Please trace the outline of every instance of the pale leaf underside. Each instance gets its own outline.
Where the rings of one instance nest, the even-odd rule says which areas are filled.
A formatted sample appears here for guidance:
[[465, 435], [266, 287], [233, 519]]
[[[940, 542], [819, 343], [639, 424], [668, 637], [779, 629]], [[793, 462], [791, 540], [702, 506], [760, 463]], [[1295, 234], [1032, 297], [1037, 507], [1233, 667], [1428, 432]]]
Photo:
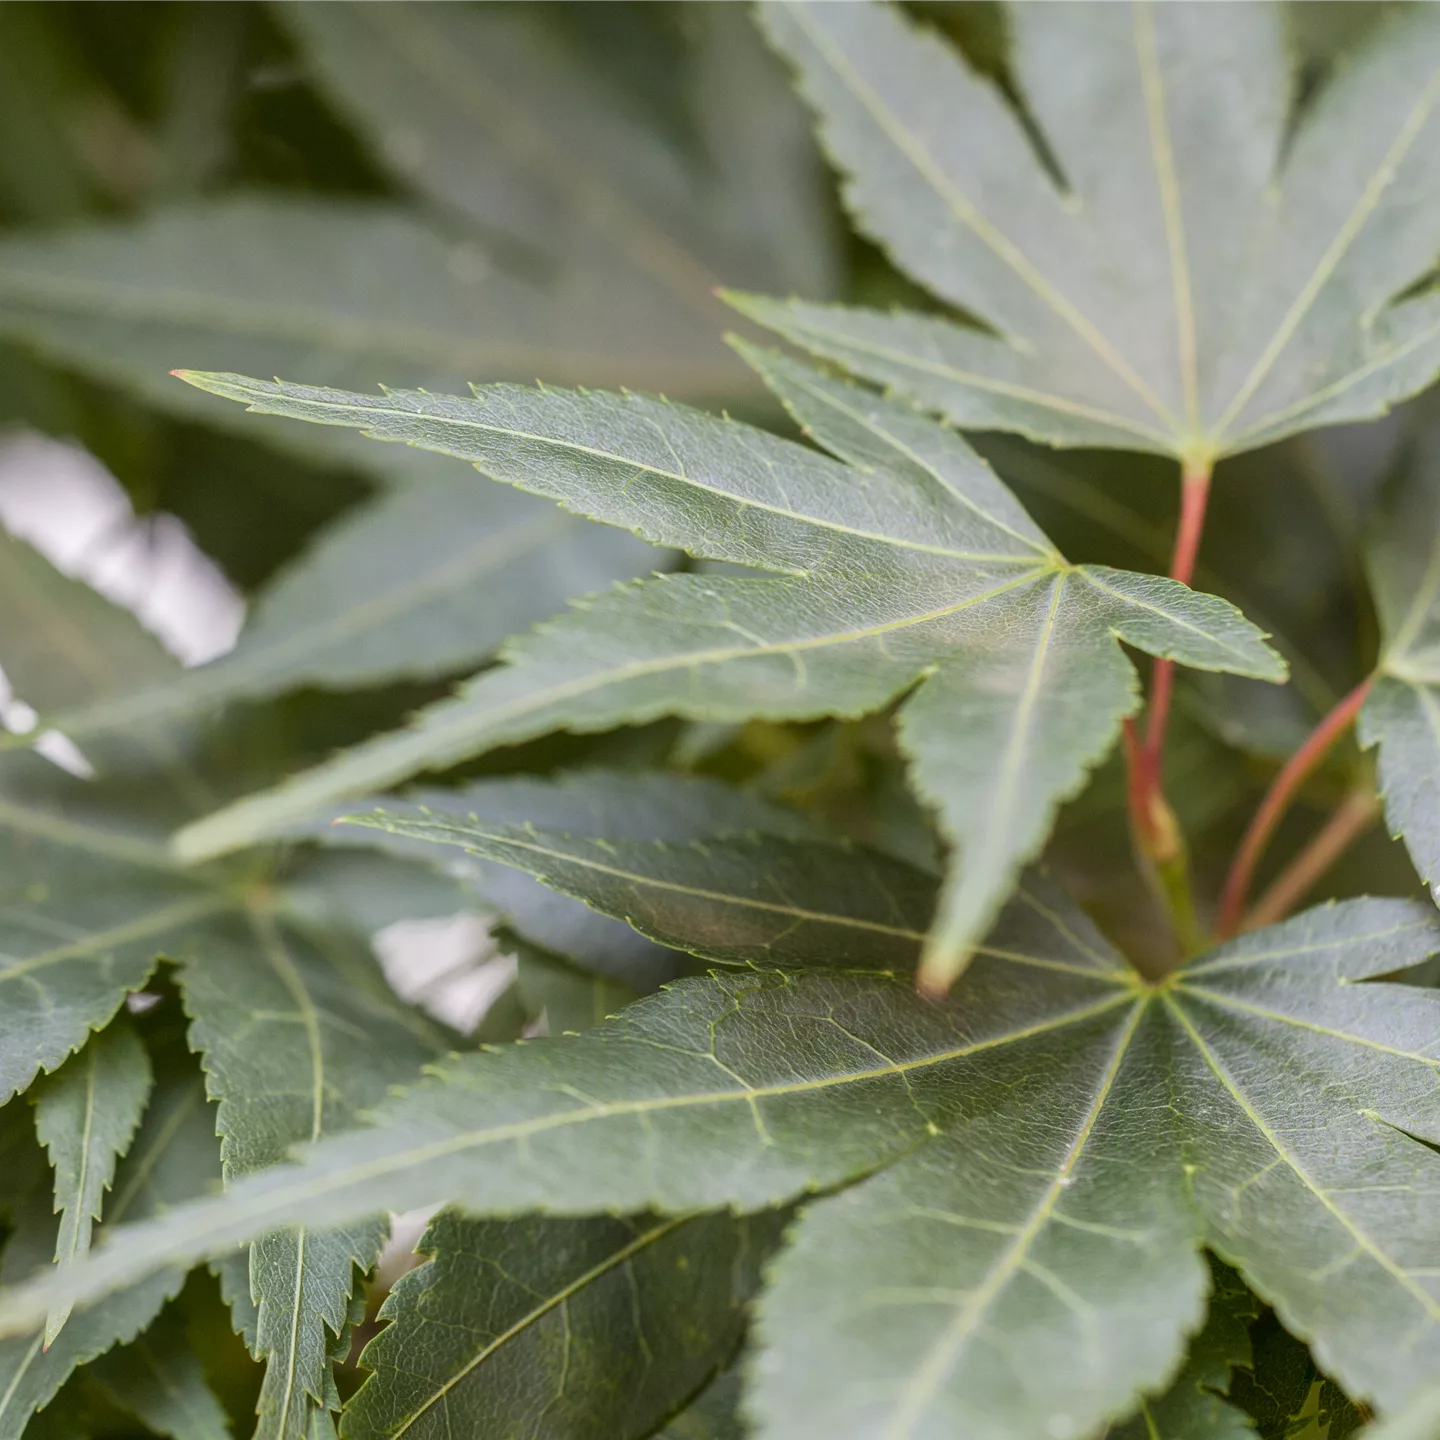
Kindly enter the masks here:
[[1010, 5], [1011, 66], [1033, 133], [992, 81], [976, 73], [941, 39], [884, 4], [768, 4], [762, 20], [820, 117], [822, 138], [846, 178], [846, 200], [857, 223], [921, 283], [990, 326], [991, 333], [937, 318], [735, 296], [739, 309], [805, 347], [974, 428], [1015, 430], [1051, 444], [1150, 450], [1204, 462], [1319, 425], [1371, 417], [1429, 383], [1440, 363], [1440, 309], [1432, 293], [1404, 294], [1427, 276], [1440, 243], [1440, 19], [1425, 5], [1391, 16], [1329, 72], [1290, 128], [1291, 61], [1281, 5], [1135, 4]]

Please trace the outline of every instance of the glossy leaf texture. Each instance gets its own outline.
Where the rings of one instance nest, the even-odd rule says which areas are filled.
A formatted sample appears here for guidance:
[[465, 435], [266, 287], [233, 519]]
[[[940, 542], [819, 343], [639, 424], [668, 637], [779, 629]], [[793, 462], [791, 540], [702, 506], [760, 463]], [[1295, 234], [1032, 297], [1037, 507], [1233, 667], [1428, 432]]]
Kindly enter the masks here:
[[1009, 5], [1010, 68], [1024, 112], [934, 33], [890, 5], [768, 4], [762, 20], [819, 117], [822, 139], [843, 175], [853, 220], [923, 285], [988, 328], [967, 327], [931, 315], [876, 312], [736, 296], [741, 311], [815, 352], [896, 389], [968, 428], [1014, 430], [1045, 443], [1149, 450], [1203, 463], [1319, 425], [1372, 417], [1431, 382], [1440, 366], [1440, 309], [1425, 283], [1440, 241], [1436, 137], [1440, 137], [1440, 20], [1425, 6], [1398, 13], [1371, 29], [1296, 112], [1282, 5]]
[[1431, 990], [1373, 978], [1406, 970], [1440, 946], [1440, 925], [1426, 906], [1377, 899], [1326, 906], [1198, 957], [1159, 990], [1139, 985], [1080, 913], [1053, 892], [1026, 893], [1006, 921], [1020, 930], [979, 957], [946, 1003], [924, 1002], [899, 978], [835, 972], [751, 972], [682, 981], [585, 1034], [456, 1058], [391, 1106], [377, 1127], [320, 1143], [300, 1167], [270, 1169], [92, 1256], [83, 1270], [6, 1293], [1, 1324], [14, 1329], [62, 1297], [90, 1301], [159, 1265], [194, 1259], [281, 1224], [342, 1223], [372, 1212], [456, 1197], [474, 1214], [648, 1212], [682, 1215], [703, 1207], [767, 1208], [816, 1191], [767, 1277], [748, 1404], [763, 1436], [938, 1436], [973, 1424], [998, 1437], [1066, 1429], [1076, 1437], [1127, 1414], [1179, 1364], [1185, 1333], [1200, 1324], [1208, 1278], [1196, 1247], [1208, 1243], [1229, 1257], [1349, 1392], [1394, 1408], [1412, 1396], [1440, 1345], [1435, 1239], [1426, 1219], [1437, 1187], [1434, 1041], [1437, 999]]
[[[57, 1072], [41, 1081], [33, 1094], [37, 1137], [47, 1151], [55, 1178], [55, 1209], [61, 1216], [55, 1254], [56, 1264], [71, 1264], [89, 1251], [94, 1222], [100, 1218], [105, 1193], [109, 1190], [119, 1157], [128, 1150], [151, 1090], [153, 1075], [146, 1049], [128, 1024], [118, 1018], [89, 1040], [82, 1050]], [[67, 1316], [63, 1311], [52, 1314], [46, 1324], [45, 1345], [52, 1345]]]
[[961, 439], [912, 411], [771, 353], [749, 351], [748, 356], [799, 420], [838, 460], [759, 431], [644, 398], [489, 387], [468, 400], [403, 391], [372, 397], [224, 376], [188, 376], [199, 385], [263, 411], [341, 426], [469, 459], [490, 476], [553, 497], [568, 508], [706, 557], [779, 572], [764, 580], [696, 575], [659, 579], [597, 597], [507, 648], [505, 667], [481, 676], [395, 734], [370, 741], [271, 793], [251, 798], [181, 833], [180, 852], [194, 859], [241, 846], [343, 798], [558, 728], [587, 732], [676, 713], [695, 719], [857, 717], [907, 695], [898, 723], [915, 784], [960, 852], [922, 971], [929, 987], [940, 990], [961, 971], [1021, 866], [1042, 845], [1058, 802], [1077, 791], [1137, 703], [1135, 674], [1114, 640], [1197, 666], [1279, 680], [1286, 672], [1257, 629], [1226, 603], [1158, 577], [1064, 563], [1001, 482]]
[[668, 1218], [478, 1221], [447, 1211], [435, 1219], [421, 1244], [430, 1260], [401, 1279], [380, 1314], [391, 1323], [367, 1348], [360, 1363], [375, 1372], [347, 1408], [341, 1432], [347, 1440], [525, 1433], [605, 1440], [638, 1440], [685, 1400], [733, 1350], [761, 1262], [779, 1234], [776, 1217], [697, 1216]]

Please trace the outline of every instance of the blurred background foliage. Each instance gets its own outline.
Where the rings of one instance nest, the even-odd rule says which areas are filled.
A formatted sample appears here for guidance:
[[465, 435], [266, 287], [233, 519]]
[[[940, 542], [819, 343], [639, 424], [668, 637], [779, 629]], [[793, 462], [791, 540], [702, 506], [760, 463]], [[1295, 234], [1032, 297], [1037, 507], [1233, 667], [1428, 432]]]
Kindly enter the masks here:
[[[721, 339], [737, 323], [712, 292], [719, 285], [879, 304], [931, 304], [842, 224], [833, 184], [777, 63], [762, 48], [743, 7], [724, 3], [388, 4], [131, 3], [11, 0], [0, 7], [0, 492], [27, 481], [23, 436], [76, 442], [118, 480], [138, 517], [175, 516], [238, 592], [248, 597], [354, 517], [411, 502], [434, 520], [402, 561], [419, 572], [440, 564], [424, 535], [543, 530], [496, 593], [496, 631], [437, 655], [400, 680], [292, 690], [226, 709], [208, 743], [223, 794], [245, 790], [394, 721], [569, 596], [646, 569], [688, 563], [574, 521], [432, 457], [337, 432], [253, 417], [166, 377], [172, 367], [238, 371], [363, 388], [385, 383], [444, 389], [497, 379], [644, 389], [787, 428]], [[1216, 677], [1185, 681], [1168, 782], [1210, 892], [1266, 781], [1318, 716], [1367, 671], [1377, 639], [1358, 554], [1370, 502], [1394, 475], [1440, 464], [1440, 419], [1427, 396], [1377, 425], [1312, 435], [1220, 466], [1197, 584], [1230, 598], [1277, 637], [1295, 677], [1284, 690]], [[447, 778], [595, 763], [664, 765], [744, 783], [804, 810], [827, 829], [934, 864], [935, 835], [905, 788], [890, 725], [884, 716], [855, 724], [704, 726], [671, 722], [606, 737], [559, 737], [490, 757]], [[1070, 558], [1164, 571], [1177, 502], [1172, 465], [1138, 456], [1047, 451], [1010, 437], [975, 440]], [[1110, 934], [1140, 958], [1158, 944], [1149, 899], [1128, 865], [1121, 769], [1114, 762], [1064, 815], [1048, 858]], [[1253, 1373], [1240, 1390], [1263, 1435], [1342, 1436], [1361, 1419], [1256, 1302]], [[231, 1332], [213, 1279], [196, 1275], [171, 1310], [238, 1433], [246, 1433], [258, 1373]], [[542, 956], [529, 956], [523, 979], [482, 1022], [482, 1034], [505, 1039], [549, 1008], [571, 1029], [619, 1002]], [[26, 1435], [129, 1435], [146, 1431], [97, 1365], [74, 1380]], [[1383, 4], [1294, 5], [1299, 97]], [[982, 72], [1007, 86], [1005, 32], [997, 6], [922, 2], [911, 7], [947, 32]], [[1347, 794], [1370, 762], [1351, 745], [1315, 777], [1270, 854], [1274, 874]], [[1334, 872], [1335, 893], [1406, 893], [1417, 884], [1401, 851], [1376, 824]], [[154, 1050], [184, 1070], [173, 1002], [140, 1019]]]

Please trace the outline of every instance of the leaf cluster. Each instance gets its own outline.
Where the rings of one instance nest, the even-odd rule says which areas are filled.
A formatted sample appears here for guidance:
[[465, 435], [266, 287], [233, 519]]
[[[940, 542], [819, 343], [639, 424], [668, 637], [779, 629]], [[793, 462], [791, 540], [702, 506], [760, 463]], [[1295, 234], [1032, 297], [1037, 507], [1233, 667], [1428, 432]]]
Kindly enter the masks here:
[[[575, 1440], [1214, 1440], [1440, 1436], [1440, 996], [1440, 472], [1427, 388], [1439, 373], [1440, 20], [1420, 6], [1295, 13], [1275, 6], [794, 4], [758, 8], [410, 6], [200, 7], [143, 19], [132, 70], [105, 47], [107, 19], [0, 10], [0, 99], [38, 117], [0, 171], [0, 365], [7, 416], [85, 441], [144, 508], [170, 502], [246, 591], [246, 622], [227, 654], [185, 667], [129, 605], [12, 518], [1, 455], [0, 796], [0, 1436], [378, 1440], [467, 1434]], [[437, 985], [399, 973], [378, 935], [478, 915], [489, 947]], [[98, 165], [71, 121], [88, 104], [127, 165]], [[820, 155], [860, 238], [842, 245]], [[478, 1024], [433, 1001], [481, 987]]]

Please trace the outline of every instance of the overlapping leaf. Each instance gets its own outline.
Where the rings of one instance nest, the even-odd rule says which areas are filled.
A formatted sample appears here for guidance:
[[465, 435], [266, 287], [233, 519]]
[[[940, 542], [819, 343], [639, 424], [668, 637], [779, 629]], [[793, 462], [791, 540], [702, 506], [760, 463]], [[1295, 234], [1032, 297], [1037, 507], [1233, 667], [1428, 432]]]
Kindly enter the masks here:
[[199, 1357], [194, 1353], [181, 1316], [172, 1307], [137, 1340], [98, 1359], [87, 1372], [111, 1402], [140, 1419], [151, 1431], [174, 1440], [228, 1440], [230, 1429], [224, 1410], [206, 1380]]
[[[198, 1076], [170, 1056], [161, 1064], [158, 1080], [131, 1150], [119, 1166], [106, 1220], [113, 1224], [162, 1215], [170, 1206], [204, 1193], [219, 1176], [218, 1147]], [[35, 1412], [48, 1404], [75, 1368], [144, 1332], [166, 1301], [180, 1289], [184, 1272], [161, 1272], [108, 1298], [105, 1302], [72, 1317], [47, 1348], [43, 1327], [0, 1342], [0, 1437], [21, 1440]], [[56, 1232], [44, 1163], [26, 1165], [22, 1156], [6, 1155], [7, 1188], [14, 1200], [13, 1230], [4, 1252], [0, 1273], [8, 1281], [29, 1272], [56, 1248]], [[0, 1112], [0, 1134], [6, 1130], [5, 1121], [30, 1120], [29, 1106], [13, 1105]], [[28, 1141], [36, 1159], [41, 1159], [32, 1137]]]
[[532, 874], [546, 885], [627, 923], [656, 941], [728, 963], [765, 963], [777, 959], [785, 964], [913, 972], [935, 902], [936, 881], [908, 864], [873, 852], [762, 835], [683, 842], [614, 840], [602, 829], [595, 838], [438, 813], [411, 816], [382, 811], [356, 819], [396, 835], [463, 848], [471, 854]]
[[[530, 498], [446, 471], [422, 475], [340, 522], [261, 594], [234, 651], [206, 665], [186, 671], [158, 656], [152, 672], [130, 671], [119, 688], [84, 694], [51, 693], [23, 662], [11, 677], [23, 698], [41, 710], [40, 726], [61, 731], [100, 761], [137, 733], [154, 736], [207, 719], [227, 700], [264, 698], [303, 685], [349, 688], [439, 674], [475, 664], [510, 634], [547, 615], [568, 599], [651, 567], [664, 557], [627, 535], [587, 527]], [[4, 561], [16, 561], [6, 593], [31, 585], [35, 560], [1, 537]], [[102, 646], [104, 632], [96, 627], [87, 643]]]
[[[476, 781], [453, 789], [424, 788], [412, 792], [405, 803], [383, 802], [401, 817], [420, 818], [428, 811], [472, 817], [505, 832], [529, 824], [560, 835], [604, 837], [607, 842], [682, 846], [709, 839], [755, 833], [794, 839], [812, 835], [814, 829], [799, 814], [712, 780], [660, 772], [591, 770], [548, 779], [517, 777]], [[400, 833], [400, 829], [333, 825], [327, 821], [297, 827], [296, 833], [330, 845], [378, 845], [406, 859], [436, 865], [462, 882], [466, 894], [492, 913], [513, 937], [610, 980], [647, 990], [677, 975], [677, 957], [621, 923], [628, 911], [610, 921], [589, 908], [595, 898], [588, 891], [573, 900], [559, 896], [511, 865], [512, 851], [488, 861], [477, 854], [463, 856]], [[685, 943], [671, 931], [655, 937], [663, 943]]]
[[[353, 1126], [359, 1113], [380, 1102], [392, 1086], [413, 1079], [444, 1043], [441, 1037], [388, 992], [368, 951], [341, 935], [314, 940], [282, 924], [262, 900], [236, 925], [210, 928], [202, 949], [181, 968], [181, 987], [211, 1094], [220, 1101], [218, 1121], [228, 1182], [284, 1159], [292, 1146]], [[330, 1375], [331, 1338], [346, 1331], [354, 1271], [372, 1266], [388, 1229], [383, 1216], [338, 1229], [315, 1228], [266, 1236], [250, 1248], [248, 1291], [240, 1305], [252, 1351], [268, 1362], [259, 1404], [259, 1435], [271, 1440], [298, 1440], [311, 1429], [314, 1407], [337, 1410], [340, 1402]]]
[[[125, 1043], [120, 1027], [89, 1038], [147, 978], [160, 954], [177, 962], [220, 1112], [230, 1173], [245, 1173], [283, 1156], [289, 1144], [346, 1125], [446, 1044], [445, 1037], [388, 992], [365, 942], [365, 931], [432, 907], [459, 908], [460, 893], [427, 871], [391, 857], [338, 854], [297, 866], [269, 884], [221, 869], [202, 874], [177, 871], [121, 780], [105, 785], [69, 777], [34, 753], [0, 756], [0, 816], [9, 858], [0, 913], [8, 955], [0, 965], [0, 1069], [6, 1097], [85, 1046], [50, 1082], [40, 1101], [43, 1132], [60, 1147], [66, 1135], [49, 1117], [51, 1101], [93, 1059]], [[330, 1377], [332, 1336], [345, 1329], [355, 1264], [371, 1264], [384, 1226], [372, 1219], [345, 1232], [262, 1238], [244, 1301], [255, 1300], [253, 1345], [272, 1360], [264, 1396], [263, 1435], [301, 1435], [336, 1397]], [[5, 632], [0, 657], [15, 685], [41, 704], [127, 703], [127, 686], [173, 675], [175, 667], [133, 619], [15, 545], [16, 567], [0, 571], [32, 625]], [[72, 1364], [141, 1329], [176, 1285], [168, 1278], [69, 1321], [46, 1356], [44, 1374], [62, 1379]], [[178, 805], [201, 803], [207, 793], [183, 724], [172, 730], [145, 725], [104, 737], [96, 755], [145, 757]], [[69, 1207], [78, 1222], [94, 1205], [105, 1171], [102, 1140], [121, 1149], [119, 1136], [92, 1126], [94, 1152], [82, 1181], [77, 1158], [56, 1154]], [[358, 907], [351, 870], [363, 872], [364, 905]], [[66, 1242], [67, 1252], [83, 1249], [83, 1222]], [[17, 1392], [32, 1409], [43, 1393], [29, 1385]], [[120, 1106], [126, 1091], [112, 1082], [103, 1099]]]
[[[1322, 908], [1199, 957], [1157, 990], [1134, 981], [1083, 919], [1054, 894], [1026, 892], [947, 1003], [924, 1003], [898, 978], [831, 972], [768, 972], [682, 981], [591, 1032], [458, 1059], [392, 1106], [379, 1127], [321, 1143], [300, 1168], [270, 1170], [92, 1257], [69, 1291], [88, 1301], [160, 1264], [206, 1254], [282, 1223], [332, 1222], [452, 1196], [479, 1214], [607, 1209], [683, 1214], [703, 1206], [767, 1207], [807, 1191], [841, 1188], [806, 1208], [763, 1298], [750, 1408], [766, 1436], [928, 1436], [981, 1425], [992, 1436], [1081, 1435], [1126, 1412], [1169, 1375], [1201, 1313], [1207, 1277], [1195, 1247], [1208, 1242], [1230, 1258], [1350, 1392], [1393, 1407], [1408, 1398], [1440, 1347], [1436, 1238], [1428, 1219], [1440, 1181], [1430, 1142], [1440, 1139], [1434, 992], [1370, 978], [1403, 970], [1440, 946], [1440, 927], [1429, 910], [1403, 901], [1360, 901]], [[54, 1278], [5, 1297], [5, 1325], [21, 1325], [64, 1292]]]
[[1439, 894], [1440, 876], [1440, 490], [1434, 465], [1421, 449], [1389, 491], [1369, 547], [1368, 570], [1384, 641], [1373, 687], [1358, 718], [1358, 736], [1365, 747], [1378, 745], [1378, 780], [1391, 833], [1403, 837], [1418, 874]]
[[345, 1440], [373, 1440], [405, 1434], [424, 1440], [464, 1434], [554, 1433], [580, 1440], [638, 1440], [684, 1400], [732, 1351], [758, 1268], [779, 1231], [775, 1218], [714, 1215], [687, 1218], [477, 1221], [446, 1211], [433, 1222], [420, 1247], [433, 1258], [400, 1280], [380, 1314], [391, 1323], [367, 1348], [360, 1363], [376, 1372], [345, 1410]]
[[[118, 1159], [128, 1150], [154, 1082], [149, 1058], [141, 1041], [123, 1020], [115, 1020], [85, 1045], [80, 1054], [38, 1085], [34, 1097], [37, 1138], [46, 1149], [55, 1175], [55, 1208], [61, 1216], [55, 1255], [56, 1264], [71, 1264], [89, 1251], [94, 1222], [100, 1218], [104, 1195], [110, 1186]], [[62, 1310], [48, 1318], [44, 1342], [52, 1345], [67, 1316]]]
[[1256, 1313], [1256, 1299], [1226, 1268], [1212, 1263], [1215, 1283], [1205, 1324], [1191, 1341], [1184, 1366], [1167, 1392], [1144, 1400], [1136, 1416], [1106, 1431], [1106, 1440], [1250, 1440], [1257, 1432], [1249, 1416], [1226, 1399], [1232, 1392], [1233, 1371], [1251, 1362], [1251, 1347], [1248, 1328]]
[[1025, 115], [940, 40], [886, 5], [769, 4], [763, 21], [821, 118], [823, 139], [844, 174], [854, 220], [936, 295], [984, 321], [990, 333], [940, 319], [738, 297], [741, 310], [811, 350], [903, 391], [966, 427], [1016, 430], [1047, 443], [1151, 450], [1203, 462], [1318, 425], [1373, 416], [1430, 382], [1440, 365], [1440, 307], [1423, 288], [1440, 244], [1440, 19], [1418, 6], [1375, 26], [1296, 113], [1281, 5], [1010, 5], [1011, 65]]
[[1134, 673], [1114, 639], [1198, 666], [1280, 679], [1284, 664], [1231, 606], [1164, 579], [1063, 562], [1001, 483], [959, 438], [908, 410], [771, 354], [750, 356], [807, 429], [846, 463], [735, 424], [639, 398], [490, 387], [469, 400], [402, 391], [371, 397], [221, 376], [190, 376], [198, 384], [267, 412], [338, 425], [470, 459], [491, 476], [554, 497], [567, 507], [707, 557], [781, 572], [775, 579], [675, 576], [608, 593], [511, 646], [506, 667], [480, 677], [397, 733], [362, 745], [275, 792], [255, 797], [188, 830], [179, 843], [192, 858], [236, 847], [350, 795], [553, 729], [594, 730], [675, 713], [706, 720], [864, 715], [908, 693], [899, 721], [916, 783], [961, 853], [931, 944], [925, 973], [934, 988], [953, 978], [990, 922], [1017, 870], [1042, 844], [1055, 808], [1113, 744], [1121, 717], [1136, 706]]
[[[781, 69], [745, 31], [744, 15], [706, 15], [683, 62], [694, 94], [693, 134], [668, 141], [636, 111], [625, 74], [580, 59], [545, 12], [427, 5], [311, 13], [276, 7], [317, 74], [386, 168], [429, 200], [431, 213], [397, 204], [236, 194], [160, 207], [132, 223], [102, 223], [8, 236], [0, 247], [0, 332], [82, 372], [137, 391], [154, 404], [224, 421], [222, 410], [163, 382], [175, 364], [273, 374], [305, 371], [348, 386], [399, 373], [445, 388], [477, 378], [644, 385], [694, 397], [725, 397], [747, 388], [748, 376], [721, 345], [717, 283], [788, 284], [825, 294], [832, 282], [836, 241], [817, 175], [818, 161]], [[403, 454], [359, 454], [349, 438], [275, 429], [276, 442], [405, 476], [415, 468]], [[752, 218], [758, 199], [780, 195], [762, 224]], [[686, 154], [695, 131], [713, 154]]]

